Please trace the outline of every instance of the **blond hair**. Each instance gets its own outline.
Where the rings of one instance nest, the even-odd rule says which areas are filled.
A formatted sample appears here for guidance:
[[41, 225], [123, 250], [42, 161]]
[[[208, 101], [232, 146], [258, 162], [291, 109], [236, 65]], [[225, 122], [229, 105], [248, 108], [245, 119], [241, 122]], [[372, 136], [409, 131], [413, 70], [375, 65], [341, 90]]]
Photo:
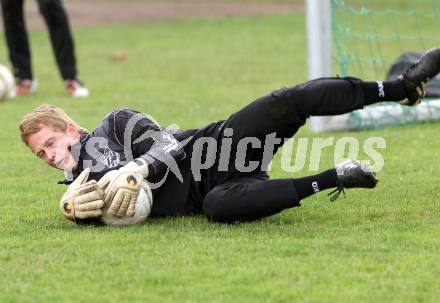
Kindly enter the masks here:
[[22, 141], [27, 145], [28, 144], [27, 139], [30, 135], [37, 133], [44, 126], [50, 127], [54, 130], [64, 132], [66, 131], [67, 123], [69, 122], [73, 124], [79, 133], [87, 132], [86, 128], [81, 127], [72, 119], [60, 108], [52, 105], [43, 104], [34, 109], [33, 111], [25, 115], [19, 126]]

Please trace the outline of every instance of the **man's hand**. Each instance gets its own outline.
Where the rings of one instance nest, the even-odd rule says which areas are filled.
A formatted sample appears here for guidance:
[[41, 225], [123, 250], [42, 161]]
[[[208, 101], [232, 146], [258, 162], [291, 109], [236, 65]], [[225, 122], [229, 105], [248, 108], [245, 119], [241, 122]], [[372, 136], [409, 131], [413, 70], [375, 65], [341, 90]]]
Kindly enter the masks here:
[[110, 216], [121, 217], [134, 217], [136, 206], [136, 202], [138, 198], [142, 182], [148, 175], [148, 165], [144, 162], [130, 162], [118, 170], [108, 171], [98, 182], [99, 187], [105, 190], [104, 197], [104, 202], [108, 207], [108, 213]]
[[90, 173], [90, 169], [86, 168], [75, 180], [74, 182], [70, 184], [60, 202], [60, 209], [66, 219], [74, 221], [76, 218], [81, 219], [92, 218], [99, 217], [102, 213], [104, 191], [100, 189], [97, 182], [93, 180], [86, 182]]

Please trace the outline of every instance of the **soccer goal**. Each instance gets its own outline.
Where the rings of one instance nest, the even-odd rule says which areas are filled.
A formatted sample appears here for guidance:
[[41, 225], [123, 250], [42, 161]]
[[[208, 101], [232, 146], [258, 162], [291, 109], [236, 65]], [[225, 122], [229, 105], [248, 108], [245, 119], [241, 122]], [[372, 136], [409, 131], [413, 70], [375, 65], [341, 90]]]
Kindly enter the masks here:
[[[306, 4], [308, 47], [308, 67], [309, 79], [337, 75], [344, 76], [349, 75], [372, 81], [385, 79], [392, 65], [406, 59], [400, 55], [410, 52], [422, 52], [434, 46], [440, 46], [440, 0], [307, 0]], [[424, 99], [421, 105], [414, 107], [405, 107], [395, 103], [386, 103], [379, 105], [374, 105], [348, 114], [331, 117], [312, 117], [311, 122], [311, 127], [314, 132], [340, 130], [361, 130], [426, 121], [440, 120], [440, 99]], [[435, 78], [430, 84], [437, 81], [436, 85], [440, 85], [439, 79]]]

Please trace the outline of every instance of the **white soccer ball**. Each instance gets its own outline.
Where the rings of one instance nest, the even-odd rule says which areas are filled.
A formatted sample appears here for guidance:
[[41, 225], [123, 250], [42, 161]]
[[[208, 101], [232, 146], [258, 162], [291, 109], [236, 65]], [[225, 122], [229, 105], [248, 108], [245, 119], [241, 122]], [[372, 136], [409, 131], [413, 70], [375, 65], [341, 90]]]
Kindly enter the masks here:
[[14, 78], [12, 74], [9, 69], [5, 66], [0, 64], [0, 100], [2, 100], [15, 97], [15, 83]]
[[108, 206], [104, 206], [103, 212], [101, 216], [101, 221], [107, 225], [120, 225], [118, 226], [127, 225], [132, 225], [139, 224], [143, 223], [147, 219], [151, 212], [153, 201], [152, 192], [150, 187], [145, 179], [142, 183], [142, 185], [137, 201], [136, 200], [135, 215], [132, 217], [124, 217], [120, 218], [112, 216], [108, 214]]

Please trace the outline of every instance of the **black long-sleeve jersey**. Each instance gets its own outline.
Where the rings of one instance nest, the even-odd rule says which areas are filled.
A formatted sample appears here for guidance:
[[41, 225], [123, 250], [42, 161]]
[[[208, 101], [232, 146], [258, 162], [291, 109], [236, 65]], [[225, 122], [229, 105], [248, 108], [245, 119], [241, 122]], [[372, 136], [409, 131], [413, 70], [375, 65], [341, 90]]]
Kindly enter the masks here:
[[72, 156], [78, 160], [78, 165], [72, 176], [74, 180], [87, 166], [92, 170], [89, 179], [99, 180], [107, 171], [118, 169], [129, 161], [137, 158], [141, 158], [147, 161], [149, 169], [149, 175], [147, 179], [152, 186], [153, 198], [153, 204], [151, 216], [164, 216], [198, 214], [202, 212], [202, 199], [211, 188], [213, 176], [209, 170], [201, 171], [201, 180], [196, 181], [193, 177], [191, 169], [191, 158], [195, 141], [201, 137], [217, 137], [224, 121], [210, 124], [200, 129], [193, 129], [185, 131], [175, 131], [162, 128], [145, 115], [136, 111], [128, 109], [120, 109], [108, 114], [99, 126], [90, 133], [83, 133], [78, 143], [72, 146]]

